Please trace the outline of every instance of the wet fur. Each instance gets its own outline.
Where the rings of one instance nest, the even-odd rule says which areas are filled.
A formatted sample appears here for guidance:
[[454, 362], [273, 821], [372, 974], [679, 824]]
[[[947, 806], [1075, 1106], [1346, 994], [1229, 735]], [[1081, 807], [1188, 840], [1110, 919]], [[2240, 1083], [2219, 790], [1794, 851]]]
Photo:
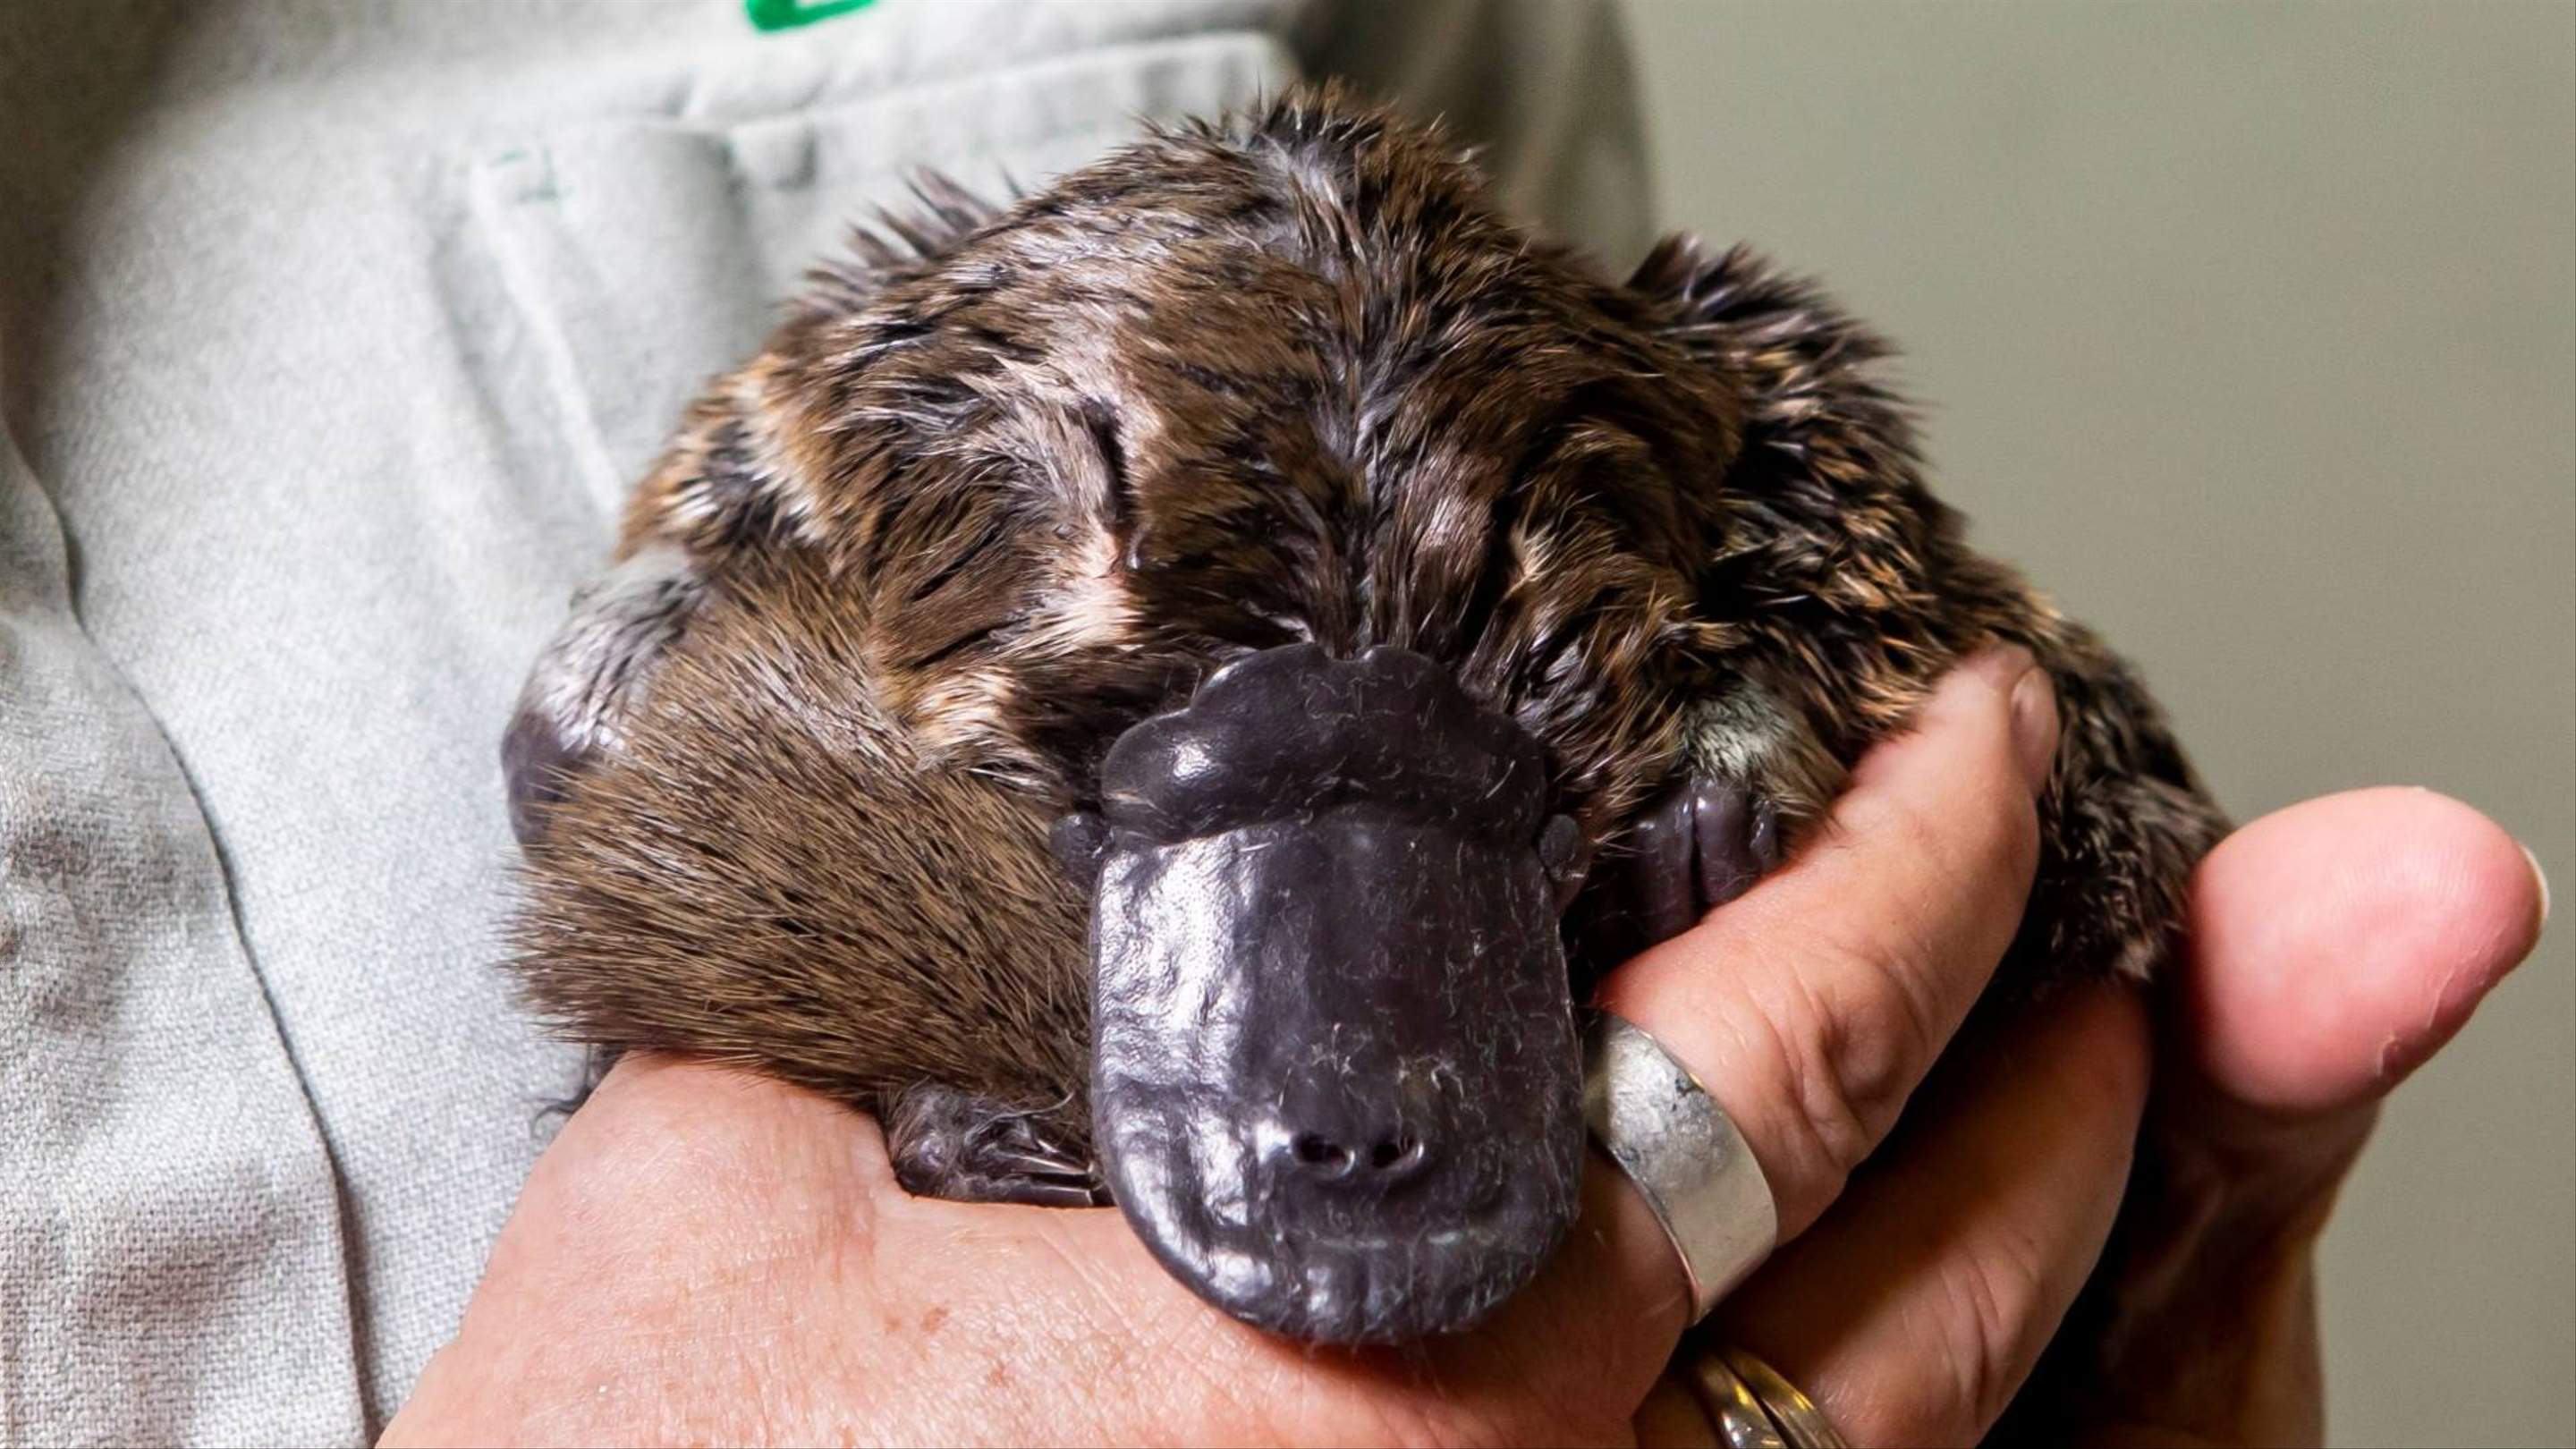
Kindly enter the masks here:
[[[1621, 287], [1503, 221], [1442, 136], [1329, 92], [1304, 91], [1243, 120], [1160, 133], [999, 212], [930, 182], [919, 214], [861, 235], [851, 260], [820, 275], [759, 357], [713, 384], [631, 504], [619, 557], [668, 559], [654, 666], [605, 693], [539, 675], [513, 732], [548, 769], [532, 820], [514, 963], [535, 1004], [580, 1040], [735, 1060], [883, 1113], [924, 1085], [1031, 1114], [1070, 1144], [1086, 1137], [1083, 904], [1045, 853], [1048, 822], [1092, 799], [1099, 755], [1122, 730], [1244, 651], [1304, 639], [1344, 652], [1386, 642], [1431, 655], [1542, 742], [1556, 802], [1615, 854], [1624, 822], [1694, 768], [1751, 786], [1796, 833], [1820, 818], [1853, 758], [1906, 721], [1945, 667], [1993, 637], [2026, 643], [2056, 679], [2064, 720], [2037, 889], [2008, 974], [2148, 972], [2168, 947], [2186, 873], [2220, 825], [2138, 681], [2090, 635], [1963, 543], [1957, 518], [1926, 491], [1906, 411], [1874, 378], [1885, 348], [1810, 289], [1748, 254], [1668, 241]], [[599, 701], [600, 718], [556, 718], [564, 698]]]

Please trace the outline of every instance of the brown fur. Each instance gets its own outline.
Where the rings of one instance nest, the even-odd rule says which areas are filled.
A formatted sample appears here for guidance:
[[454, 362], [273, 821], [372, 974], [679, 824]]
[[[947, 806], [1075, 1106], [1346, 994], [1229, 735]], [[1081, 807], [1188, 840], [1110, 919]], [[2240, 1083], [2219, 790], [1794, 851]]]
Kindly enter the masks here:
[[1990, 637], [2027, 643], [2057, 679], [2065, 718], [2039, 882], [2013, 972], [2143, 971], [2167, 944], [2185, 874], [2219, 826], [2146, 696], [2120, 664], [2002, 568], [1967, 551], [1954, 516], [1925, 490], [1905, 413], [1871, 378], [1884, 348], [1810, 292], [1747, 255], [1667, 242], [1621, 287], [1507, 224], [1442, 137], [1331, 93], [1302, 92], [1245, 121], [1158, 134], [997, 214], [934, 183], [924, 211], [819, 280], [758, 358], [714, 384], [632, 504], [620, 556], [676, 542], [704, 589], [607, 750], [588, 760], [531, 852], [517, 963], [536, 1002], [585, 1040], [730, 1057], [876, 1109], [909, 1086], [941, 1082], [1083, 1129], [1083, 908], [1044, 856], [1046, 821], [1090, 797], [1100, 751], [1230, 656], [1286, 641], [1403, 645], [1451, 665], [1471, 692], [1516, 717], [1547, 749], [1558, 806], [1615, 848], [1622, 823], [1692, 766], [1737, 769], [1796, 826], [1819, 818], [1851, 759], [1906, 721], [1940, 671]]
[[892, 1060], [928, 1081], [975, 1082], [1000, 1099], [1047, 1106], [1084, 1070], [1088, 1009], [1082, 951], [1083, 903], [1047, 852], [1045, 802], [965, 771], [926, 768], [910, 736], [885, 713], [865, 658], [866, 630], [812, 560], [791, 556], [746, 563], [666, 662], [651, 698], [631, 717], [625, 758], [593, 776], [561, 807], [531, 865], [540, 889], [520, 928], [521, 965], [529, 991], [596, 1041], [619, 1048], [672, 1044], [844, 1096], [883, 1091]]

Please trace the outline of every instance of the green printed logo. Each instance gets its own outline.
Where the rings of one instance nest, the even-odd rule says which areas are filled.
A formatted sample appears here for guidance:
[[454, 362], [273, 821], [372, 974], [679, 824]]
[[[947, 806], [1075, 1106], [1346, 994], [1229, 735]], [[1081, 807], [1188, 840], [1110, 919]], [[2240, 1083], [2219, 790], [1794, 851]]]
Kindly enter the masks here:
[[864, 8], [875, 0], [745, 0], [745, 11], [752, 25], [762, 31], [771, 32], [793, 28]]

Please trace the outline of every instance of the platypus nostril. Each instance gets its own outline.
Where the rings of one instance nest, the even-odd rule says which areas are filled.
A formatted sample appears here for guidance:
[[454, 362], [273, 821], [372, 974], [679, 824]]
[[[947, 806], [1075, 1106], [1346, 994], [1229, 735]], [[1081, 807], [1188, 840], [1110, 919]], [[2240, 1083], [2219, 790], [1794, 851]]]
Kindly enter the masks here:
[[1349, 1149], [1318, 1134], [1309, 1133], [1298, 1136], [1292, 1144], [1293, 1155], [1300, 1164], [1328, 1176], [1342, 1176], [1352, 1167], [1353, 1156]]
[[1298, 1134], [1290, 1143], [1290, 1155], [1305, 1176], [1327, 1180], [1389, 1180], [1408, 1176], [1424, 1162], [1424, 1143], [1410, 1132], [1398, 1131], [1373, 1134], [1354, 1134], [1355, 1139], [1369, 1144], [1361, 1149], [1347, 1144], [1337, 1136], [1314, 1132]]
[[1381, 1173], [1410, 1167], [1420, 1161], [1423, 1145], [1409, 1134], [1400, 1133], [1376, 1142], [1369, 1151], [1368, 1161], [1370, 1166]]

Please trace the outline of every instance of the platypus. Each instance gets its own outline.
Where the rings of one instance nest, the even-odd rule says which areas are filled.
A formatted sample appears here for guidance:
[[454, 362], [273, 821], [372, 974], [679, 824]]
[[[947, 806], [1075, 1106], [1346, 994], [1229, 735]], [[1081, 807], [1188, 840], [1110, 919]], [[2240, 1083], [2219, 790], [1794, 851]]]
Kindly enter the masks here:
[[1809, 838], [1859, 754], [1906, 723], [1946, 667], [1995, 640], [2026, 645], [2054, 679], [2065, 727], [2044, 801], [2039, 878], [1997, 990], [2082, 974], [2149, 973], [2171, 948], [2186, 876], [2222, 824], [2135, 674], [2005, 567], [1975, 554], [1934, 495], [1874, 335], [1750, 251], [1665, 240], [1621, 283], [1507, 220], [1445, 134], [1331, 89], [1298, 89], [1237, 117], [1168, 128], [999, 206], [933, 177], [816, 274], [757, 357], [712, 382], [632, 499], [614, 559], [535, 666], [502, 747], [526, 877], [512, 964], [537, 1009], [597, 1048], [686, 1052], [773, 1074], [878, 1116], [907, 1189], [958, 1199], [1117, 1206], [1174, 1274], [1241, 1319], [1318, 1342], [1391, 1342], [1469, 1327], [1534, 1274], [1572, 1220], [1583, 1157], [1575, 1010], [1600, 972], [1738, 894]]

